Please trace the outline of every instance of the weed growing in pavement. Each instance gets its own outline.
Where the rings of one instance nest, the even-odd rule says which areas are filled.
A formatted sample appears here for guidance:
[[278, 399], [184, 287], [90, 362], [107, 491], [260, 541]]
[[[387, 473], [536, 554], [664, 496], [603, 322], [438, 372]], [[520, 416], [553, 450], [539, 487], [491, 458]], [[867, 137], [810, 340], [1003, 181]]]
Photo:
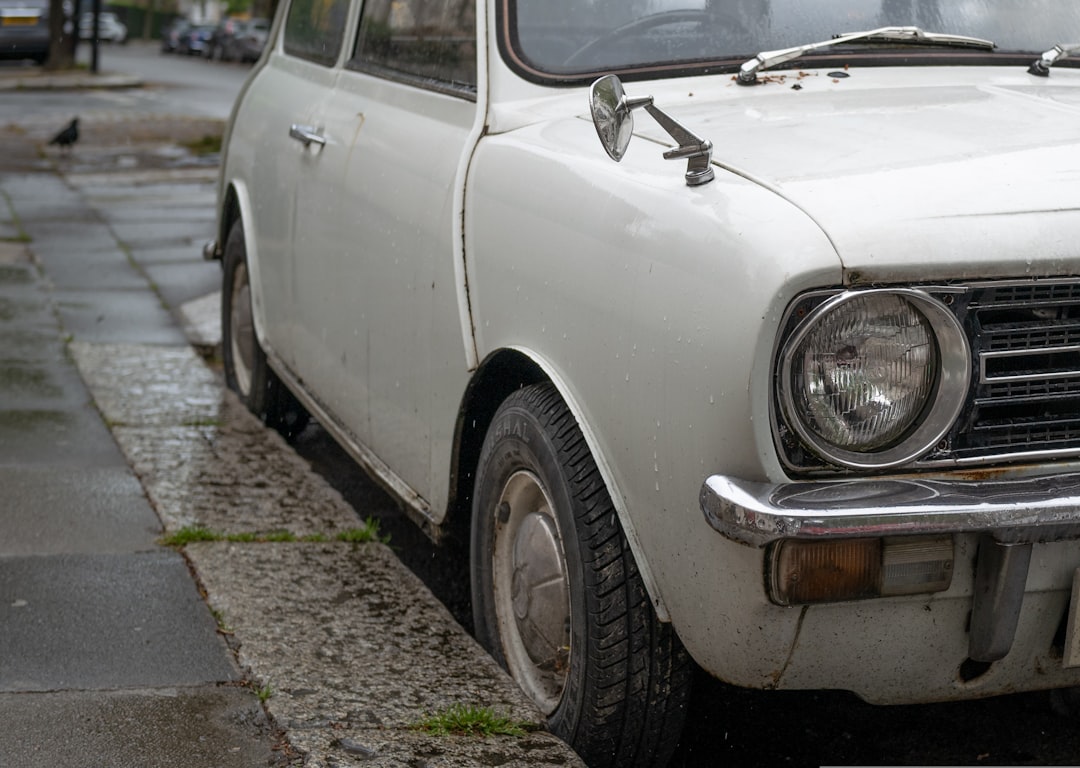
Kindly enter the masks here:
[[385, 544], [389, 544], [390, 540], [389, 534], [380, 538], [379, 531], [380, 524], [378, 519], [370, 516], [366, 518], [362, 527], [344, 531], [336, 535], [336, 540], [344, 542], [355, 543], [378, 542]]
[[260, 703], [264, 703], [272, 697], [273, 693], [271, 686], [267, 684], [256, 690], [257, 697]]
[[[320, 543], [332, 541], [325, 533], [316, 533], [300, 536], [286, 530], [278, 530], [266, 532], [250, 532], [224, 533], [218, 532], [201, 525], [189, 525], [159, 539], [159, 543], [165, 546], [182, 547], [192, 543], [209, 542], [255, 543], [287, 543], [291, 542]], [[390, 536], [380, 537], [378, 520], [369, 517], [360, 528], [351, 529], [338, 533], [332, 540], [350, 543], [360, 543], [377, 542], [386, 544], [390, 541]]]
[[222, 536], [202, 526], [196, 525], [183, 527], [179, 530], [160, 539], [160, 543], [166, 546], [181, 547], [191, 543], [200, 542], [218, 541], [222, 540]]
[[492, 708], [460, 704], [456, 704], [439, 713], [426, 716], [412, 727], [436, 735], [460, 735], [486, 737], [502, 735], [511, 736], [524, 736], [529, 728], [529, 724], [512, 720], [507, 717], [496, 714]]
[[224, 634], [233, 634], [233, 630], [227, 624], [223, 613], [219, 610], [215, 608], [211, 608], [211, 613], [217, 625], [218, 631]]
[[8, 238], [3, 238], [7, 241], [23, 243], [27, 243], [31, 242], [31, 238], [23, 227], [21, 222], [13, 206], [10, 195], [0, 189], [0, 197], [2, 197], [10, 214], [10, 223], [15, 231], [15, 236]]
[[184, 142], [181, 144], [196, 156], [202, 156], [219, 153], [221, 152], [223, 138], [221, 134], [216, 135], [204, 134], [201, 138]]

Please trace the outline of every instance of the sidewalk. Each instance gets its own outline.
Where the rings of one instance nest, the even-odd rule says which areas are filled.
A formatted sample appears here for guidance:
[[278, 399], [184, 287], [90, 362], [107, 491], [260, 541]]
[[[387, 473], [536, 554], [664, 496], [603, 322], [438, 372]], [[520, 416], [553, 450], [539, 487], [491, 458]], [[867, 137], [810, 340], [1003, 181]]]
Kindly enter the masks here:
[[[192, 333], [202, 350], [213, 349], [220, 268], [199, 258], [199, 245], [213, 234], [213, 169], [195, 165], [186, 176], [169, 167], [107, 168], [111, 148], [81, 142], [69, 160], [38, 156], [40, 137], [0, 132], [0, 407], [0, 474], [7, 492], [0, 504], [0, 722], [0, 753], [5, 764], [24, 766], [343, 766], [582, 765], [564, 744], [539, 728], [543, 718], [385, 544], [340, 542], [335, 536], [361, 528], [364, 510], [354, 510], [274, 433], [265, 429], [223, 388], [220, 375], [190, 345]], [[527, 735], [487, 738], [433, 735], [416, 727], [422, 718], [460, 705], [486, 707], [526, 725]], [[217, 540], [190, 543], [178, 550], [160, 544], [161, 537], [198, 528], [213, 531]]]
[[85, 70], [71, 72], [51, 73], [45, 72], [39, 67], [27, 67], [0, 68], [0, 91], [23, 90], [56, 90], [80, 88], [128, 88], [142, 86], [142, 81], [138, 78], [117, 73], [101, 72], [95, 74]]

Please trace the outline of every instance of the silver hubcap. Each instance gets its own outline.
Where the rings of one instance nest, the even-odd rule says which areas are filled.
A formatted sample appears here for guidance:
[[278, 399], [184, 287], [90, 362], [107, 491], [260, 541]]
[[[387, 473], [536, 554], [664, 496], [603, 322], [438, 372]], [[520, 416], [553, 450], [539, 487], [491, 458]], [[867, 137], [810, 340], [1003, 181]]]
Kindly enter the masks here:
[[254, 333], [248, 274], [246, 264], [242, 263], [236, 267], [231, 288], [230, 342], [234, 373], [239, 393], [245, 397], [250, 396], [255, 354], [254, 345]]
[[557, 707], [567, 680], [570, 648], [570, 604], [566, 562], [559, 530], [552, 505], [538, 478], [530, 472], [520, 470], [509, 478], [498, 500], [493, 561], [494, 604], [505, 657], [513, 677], [546, 714], [551, 714]]

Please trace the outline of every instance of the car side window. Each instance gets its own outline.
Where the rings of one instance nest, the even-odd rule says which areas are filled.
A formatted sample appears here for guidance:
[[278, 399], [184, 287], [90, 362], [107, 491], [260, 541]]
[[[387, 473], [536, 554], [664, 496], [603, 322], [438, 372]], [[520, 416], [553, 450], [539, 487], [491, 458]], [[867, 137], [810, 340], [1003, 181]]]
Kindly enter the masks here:
[[355, 49], [349, 64], [350, 68], [365, 70], [439, 90], [475, 93], [477, 81], [476, 64], [476, 29], [475, 0], [366, 0], [363, 7]]
[[286, 53], [321, 64], [330, 66], [335, 63], [342, 46], [343, 33], [350, 0], [293, 0], [290, 5], [283, 34], [283, 46]]

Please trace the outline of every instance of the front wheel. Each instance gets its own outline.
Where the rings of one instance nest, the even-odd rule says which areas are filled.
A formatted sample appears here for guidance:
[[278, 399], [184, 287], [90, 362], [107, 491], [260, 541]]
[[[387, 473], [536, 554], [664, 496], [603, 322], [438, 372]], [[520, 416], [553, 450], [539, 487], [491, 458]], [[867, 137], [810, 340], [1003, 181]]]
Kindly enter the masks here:
[[474, 619], [477, 637], [546, 715], [551, 731], [569, 743], [592, 768], [665, 765], [678, 742], [690, 689], [691, 663], [670, 625], [657, 620], [610, 498], [575, 419], [552, 385], [542, 384], [519, 389], [500, 405], [484, 440], [473, 496], [471, 564]]
[[288, 439], [292, 439], [306, 427], [310, 417], [306, 411], [287, 389], [268, 364], [255, 332], [250, 276], [242, 223], [239, 219], [232, 226], [226, 241], [223, 258], [224, 276], [222, 302], [223, 359], [226, 383], [253, 413]]

